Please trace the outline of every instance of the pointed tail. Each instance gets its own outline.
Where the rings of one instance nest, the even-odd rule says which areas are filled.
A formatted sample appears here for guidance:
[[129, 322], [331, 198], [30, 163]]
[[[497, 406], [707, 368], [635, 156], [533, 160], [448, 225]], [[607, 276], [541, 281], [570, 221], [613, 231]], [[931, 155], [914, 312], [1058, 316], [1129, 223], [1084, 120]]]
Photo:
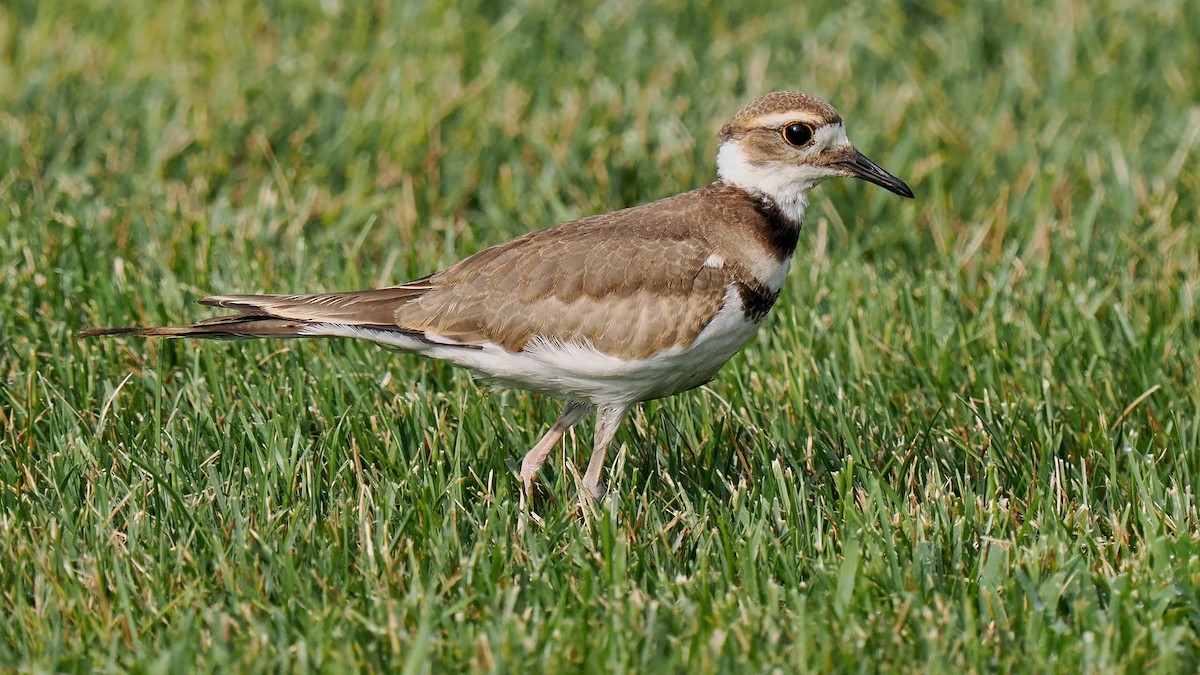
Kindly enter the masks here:
[[190, 326], [137, 327], [114, 327], [85, 329], [75, 335], [80, 338], [131, 335], [133, 336], [212, 339], [286, 338], [307, 336], [303, 332], [308, 322], [282, 319], [260, 315], [242, 314], [212, 318]]
[[79, 338], [127, 335], [153, 337], [216, 339], [275, 338], [338, 336], [364, 337], [378, 340], [381, 332], [397, 338], [383, 341], [391, 343], [403, 337], [426, 341], [425, 331], [397, 325], [395, 312], [398, 307], [418, 297], [430, 288], [422, 279], [400, 286], [364, 291], [302, 295], [246, 295], [212, 296], [201, 299], [200, 304], [232, 310], [238, 313], [210, 318], [189, 326], [93, 328], [76, 333]]

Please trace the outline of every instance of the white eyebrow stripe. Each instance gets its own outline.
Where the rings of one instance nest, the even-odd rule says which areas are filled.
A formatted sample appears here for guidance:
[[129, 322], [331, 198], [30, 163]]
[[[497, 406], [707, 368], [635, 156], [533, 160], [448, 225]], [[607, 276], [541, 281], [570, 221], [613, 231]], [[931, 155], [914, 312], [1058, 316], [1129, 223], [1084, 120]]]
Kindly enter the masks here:
[[774, 113], [752, 119], [752, 126], [763, 127], [782, 127], [786, 124], [793, 122], [800, 122], [812, 125], [814, 129], [829, 125], [825, 125], [823, 120], [812, 115], [796, 111], [791, 111], [780, 113]]

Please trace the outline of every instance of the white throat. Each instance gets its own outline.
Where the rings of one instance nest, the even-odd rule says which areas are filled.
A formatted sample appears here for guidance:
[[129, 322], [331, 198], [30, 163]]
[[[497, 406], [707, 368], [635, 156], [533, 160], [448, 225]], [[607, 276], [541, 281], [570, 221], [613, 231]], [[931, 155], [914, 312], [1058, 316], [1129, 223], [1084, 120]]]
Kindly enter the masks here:
[[[772, 200], [785, 216], [798, 225], [802, 222], [808, 201], [807, 192], [834, 173], [825, 168], [808, 164], [796, 164], [787, 162], [754, 160], [747, 155], [743, 146], [738, 140], [730, 139], [721, 144], [717, 158], [718, 173], [722, 180], [753, 193], [762, 195]], [[841, 147], [850, 145], [841, 123], [819, 126], [814, 136], [814, 147], [819, 148]]]
[[753, 193], [767, 197], [778, 207], [784, 216], [798, 225], [802, 222], [808, 202], [807, 192], [828, 176], [814, 167], [799, 165], [785, 165], [769, 162], [754, 162], [747, 157], [740, 143], [735, 140], [728, 140], [720, 145], [717, 160], [718, 174], [722, 180]]

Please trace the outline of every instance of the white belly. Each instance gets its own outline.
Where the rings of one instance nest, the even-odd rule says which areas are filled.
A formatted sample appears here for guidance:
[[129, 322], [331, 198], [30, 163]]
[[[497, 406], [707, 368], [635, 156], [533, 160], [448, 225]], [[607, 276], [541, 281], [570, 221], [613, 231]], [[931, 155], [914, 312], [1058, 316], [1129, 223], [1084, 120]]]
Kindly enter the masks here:
[[746, 318], [739, 293], [732, 287], [727, 291], [723, 308], [687, 348], [674, 347], [644, 359], [626, 360], [603, 354], [587, 343], [553, 343], [536, 340], [520, 352], [510, 352], [491, 343], [477, 350], [426, 345], [420, 352], [469, 368], [497, 386], [537, 391], [559, 398], [597, 403], [612, 402], [636, 402], [668, 396], [697, 386], [711, 379], [723, 365], [754, 336], [760, 324]]

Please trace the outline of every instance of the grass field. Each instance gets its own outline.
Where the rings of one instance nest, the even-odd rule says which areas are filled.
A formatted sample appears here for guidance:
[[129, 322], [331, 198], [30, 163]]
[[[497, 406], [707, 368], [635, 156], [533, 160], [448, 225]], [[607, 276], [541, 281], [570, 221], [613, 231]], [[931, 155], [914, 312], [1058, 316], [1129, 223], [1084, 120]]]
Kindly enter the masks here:
[[[269, 670], [724, 671], [894, 671], [1185, 672], [1200, 668], [1200, 87], [1200, 13], [1183, 1], [908, 3], [871, 9], [854, 3], [485, 2], [423, 3], [14, 0], [0, 4], [0, 608], [0, 669], [87, 671]], [[493, 396], [460, 371], [359, 343], [75, 341], [73, 332], [92, 325], [182, 322], [207, 315], [191, 301], [210, 292], [343, 290], [405, 281], [528, 230], [677, 193], [713, 180], [717, 127], [747, 100], [772, 89], [807, 89], [838, 105], [859, 148], [914, 187], [913, 202], [855, 180], [816, 189], [789, 284], [759, 337], [706, 388], [643, 406], [618, 433], [607, 504], [592, 518], [574, 508], [575, 475], [591, 447], [589, 423], [550, 460], [536, 499], [546, 525], [516, 533], [518, 485], [509, 468], [553, 421], [556, 403], [517, 391]]]

